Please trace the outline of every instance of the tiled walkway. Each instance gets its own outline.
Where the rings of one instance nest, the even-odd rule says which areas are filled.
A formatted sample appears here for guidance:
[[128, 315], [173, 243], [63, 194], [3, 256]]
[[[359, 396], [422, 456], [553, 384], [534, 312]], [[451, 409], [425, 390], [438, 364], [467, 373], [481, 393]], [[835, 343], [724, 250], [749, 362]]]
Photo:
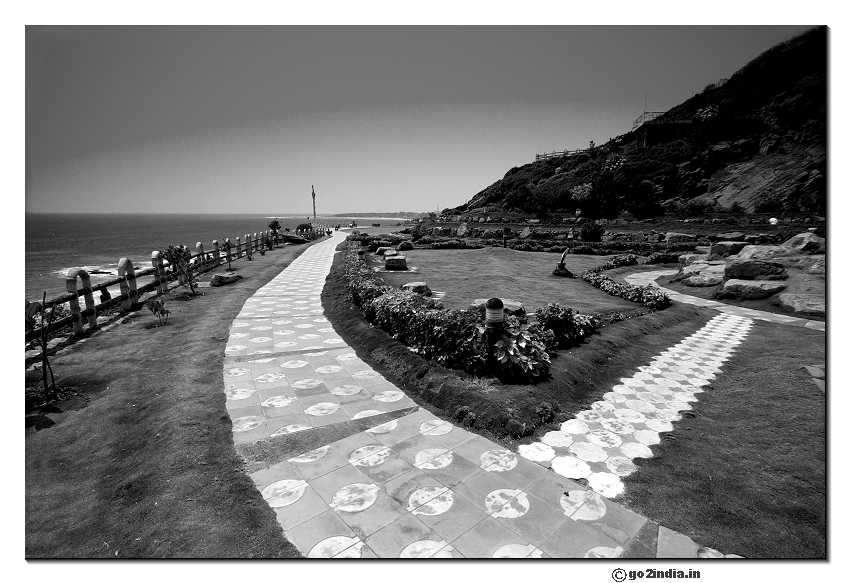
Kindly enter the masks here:
[[595, 492], [614, 499], [625, 491], [621, 478], [638, 470], [632, 459], [653, 457], [649, 446], [660, 443], [661, 433], [673, 431], [673, 422], [681, 420], [681, 411], [691, 410], [690, 403], [697, 400], [696, 394], [719, 373], [723, 364], [745, 338], [752, 324], [752, 320], [732, 315], [718, 315], [695, 333], [658, 355], [646, 366], [641, 366], [633, 376], [624, 378], [589, 409], [579, 412], [576, 417], [563, 423], [560, 430], [547, 432], [539, 442], [518, 446], [521, 456], [551, 468], [560, 475], [575, 479], [585, 478]]
[[[332, 239], [311, 246], [277, 277], [255, 293], [233, 322], [225, 358], [224, 379], [235, 444], [261, 454], [252, 477], [267, 503], [274, 509], [287, 538], [307, 557], [387, 557], [482, 558], [505, 557], [676, 557], [717, 556], [709, 549], [701, 549], [691, 539], [660, 526], [560, 474], [586, 477], [597, 490], [610, 489], [614, 481], [601, 475], [619, 476], [631, 470], [631, 458], [651, 455], [650, 446], [707, 381], [747, 331], [747, 320], [721, 315], [695, 335], [662, 354], [576, 420], [547, 435], [535, 450], [542, 466], [417, 408], [410, 399], [356, 356], [324, 318], [319, 296], [336, 247], [345, 233], [335, 233]], [[275, 443], [302, 437], [307, 445], [280, 461], [270, 453]], [[365, 421], [351, 421], [379, 415], [382, 421], [341, 439], [329, 430]], [[383, 422], [389, 414], [400, 417]]]
[[631, 274], [625, 277], [627, 282], [634, 285], [652, 285], [663, 290], [672, 300], [701, 307], [708, 307], [719, 311], [723, 313], [765, 321], [806, 328], [825, 332], [826, 326], [825, 322], [778, 314], [756, 310], [744, 307], [730, 305], [718, 301], [706, 299], [680, 293], [665, 287], [659, 286], [655, 281], [658, 277], [676, 275], [677, 270], [658, 270]]

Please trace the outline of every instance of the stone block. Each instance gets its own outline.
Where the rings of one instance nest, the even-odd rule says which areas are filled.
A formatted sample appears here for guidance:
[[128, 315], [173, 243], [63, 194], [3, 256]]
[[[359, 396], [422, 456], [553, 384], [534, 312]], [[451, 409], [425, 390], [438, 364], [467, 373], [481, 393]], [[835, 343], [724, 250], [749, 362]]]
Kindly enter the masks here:
[[776, 294], [785, 289], [785, 284], [777, 281], [756, 280], [729, 279], [716, 294], [717, 299], [730, 299], [753, 300], [764, 299]]
[[398, 255], [394, 256], [385, 258], [385, 269], [387, 270], [394, 271], [399, 270], [399, 271], [408, 269], [406, 262], [406, 257], [403, 255]]
[[409, 282], [402, 285], [401, 289], [414, 292], [426, 296], [431, 296], [432, 292], [426, 282]]
[[787, 278], [787, 273], [782, 265], [776, 262], [757, 259], [737, 258], [731, 258], [726, 262], [725, 271], [725, 278], [730, 279], [757, 280], [774, 280]]

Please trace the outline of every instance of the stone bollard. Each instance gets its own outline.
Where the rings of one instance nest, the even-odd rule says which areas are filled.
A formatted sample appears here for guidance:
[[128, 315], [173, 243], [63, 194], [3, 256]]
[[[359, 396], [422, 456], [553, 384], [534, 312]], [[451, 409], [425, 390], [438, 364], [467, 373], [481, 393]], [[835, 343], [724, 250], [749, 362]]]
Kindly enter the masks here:
[[118, 275], [123, 278], [119, 284], [121, 294], [128, 297], [122, 301], [122, 307], [126, 312], [138, 304], [138, 295], [136, 281], [135, 271], [131, 261], [127, 258], [121, 258], [118, 265]]
[[154, 274], [154, 281], [156, 285], [156, 291], [157, 295], [161, 295], [167, 292], [167, 280], [162, 258], [159, 251], [152, 251], [151, 260], [152, 265], [155, 269]]
[[246, 257], [249, 261], [252, 260], [251, 238], [251, 234], [246, 234], [245, 237], [245, 247]]
[[213, 249], [214, 263], [215, 267], [219, 267], [221, 260], [220, 247], [217, 240], [213, 240], [212, 243]]
[[[66, 290], [73, 295], [69, 301], [69, 305], [71, 313], [79, 317], [73, 322], [74, 334], [83, 333], [83, 318], [85, 317], [88, 321], [89, 330], [97, 328], [95, 306], [91, 288], [91, 279], [89, 274], [84, 270], [79, 268], [70, 272], [66, 280]], [[80, 308], [77, 285], [76, 281], [78, 276], [82, 282], [84, 295], [84, 299], [86, 307], [84, 317]]]
[[237, 259], [241, 258], [242, 247], [241, 246], [241, 241], [240, 237], [236, 237], [236, 242], [235, 246], [236, 252], [236, 257]]

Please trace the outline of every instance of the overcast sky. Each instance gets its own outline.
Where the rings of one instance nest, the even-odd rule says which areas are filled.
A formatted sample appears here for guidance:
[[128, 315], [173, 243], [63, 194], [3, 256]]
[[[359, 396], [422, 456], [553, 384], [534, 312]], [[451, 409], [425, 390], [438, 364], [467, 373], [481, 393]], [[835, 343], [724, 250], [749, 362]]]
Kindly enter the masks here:
[[283, 215], [309, 213], [311, 184], [315, 186], [319, 214], [364, 211], [428, 211], [461, 204], [514, 167], [531, 161], [538, 152], [578, 148], [625, 133], [644, 109], [663, 112], [720, 78], [727, 77], [766, 49], [809, 28], [805, 26], [625, 27], [557, 27], [26, 27], [26, 211], [64, 212], [235, 212]]

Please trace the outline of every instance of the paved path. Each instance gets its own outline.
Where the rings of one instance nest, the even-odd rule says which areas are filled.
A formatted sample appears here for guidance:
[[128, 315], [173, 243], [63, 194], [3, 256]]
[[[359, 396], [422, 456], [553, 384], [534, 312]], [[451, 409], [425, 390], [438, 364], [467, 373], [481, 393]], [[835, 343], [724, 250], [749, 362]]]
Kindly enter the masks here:
[[[249, 300], [232, 324], [223, 373], [236, 448], [251, 452], [252, 477], [289, 539], [307, 557], [471, 557], [633, 557], [690, 558], [711, 553], [687, 537], [660, 526], [560, 474], [578, 475], [584, 466], [616, 476], [630, 469], [630, 458], [651, 455], [649, 447], [687, 405], [704, 379], [713, 375], [749, 327], [743, 318], [722, 316], [624, 382], [580, 418], [543, 437], [555, 455], [547, 462], [555, 471], [527, 459], [419, 409], [407, 396], [358, 358], [324, 318], [319, 297], [337, 245], [346, 233], [336, 232], [331, 240], [313, 245]], [[281, 459], [273, 454], [277, 443], [309, 444]], [[365, 427], [340, 439], [339, 433], [355, 424]], [[602, 491], [610, 482], [597, 478], [590, 483]]]
[[731, 305], [716, 301], [683, 294], [657, 284], [655, 280], [660, 277], [665, 276], [675, 275], [677, 270], [659, 270], [655, 271], [640, 272], [628, 275], [625, 278], [628, 283], [635, 285], [652, 285], [661, 289], [675, 301], [701, 307], [708, 307], [719, 311], [723, 313], [771, 322], [806, 328], [825, 332], [826, 324], [824, 322], [756, 310], [744, 307]]

